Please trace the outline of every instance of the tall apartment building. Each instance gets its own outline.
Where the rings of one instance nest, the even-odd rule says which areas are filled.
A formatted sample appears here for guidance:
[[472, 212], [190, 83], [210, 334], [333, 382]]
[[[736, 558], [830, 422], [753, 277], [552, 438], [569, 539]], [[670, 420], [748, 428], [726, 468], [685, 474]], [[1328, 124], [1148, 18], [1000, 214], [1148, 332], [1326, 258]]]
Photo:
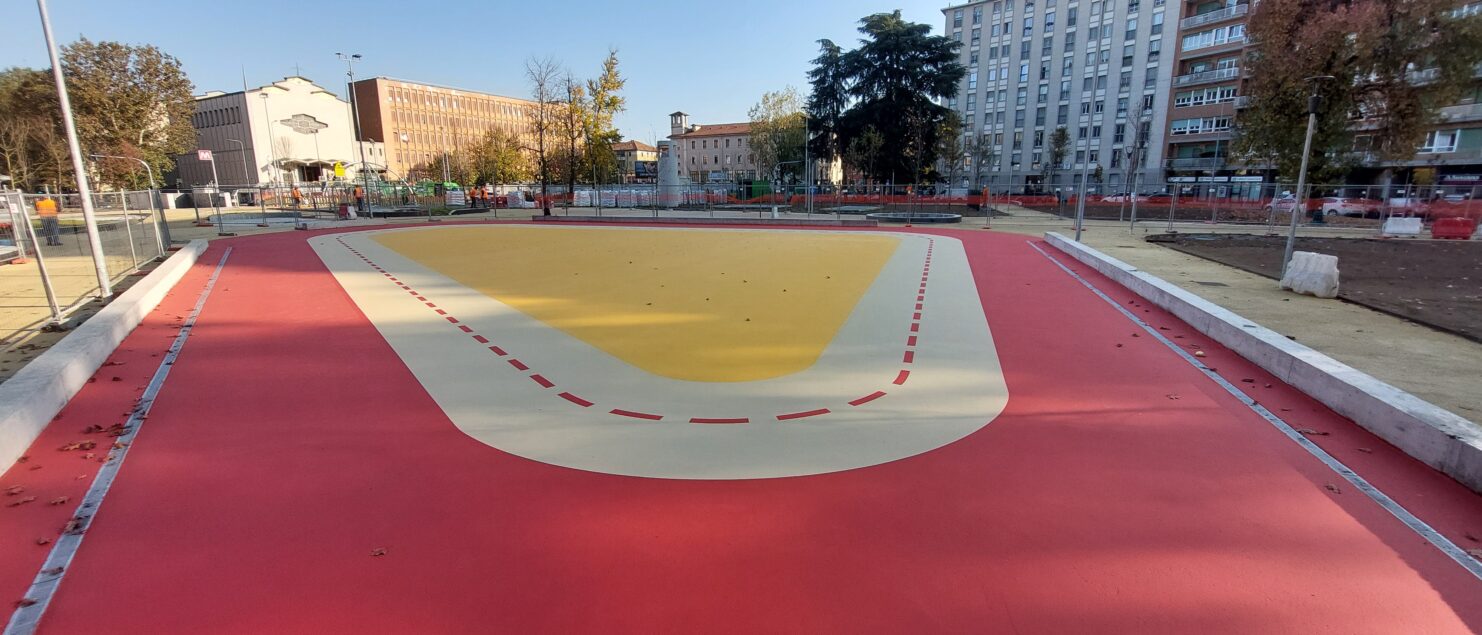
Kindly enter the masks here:
[[[965, 177], [954, 186], [988, 186], [1000, 191], [1049, 191], [1078, 182], [1080, 170], [1102, 168], [1104, 190], [1117, 191], [1136, 171], [1139, 182], [1161, 177], [1166, 115], [1166, 95], [1173, 68], [1173, 47], [1165, 30], [1178, 20], [1178, 6], [1161, 0], [985, 0], [943, 9], [948, 37], [961, 42], [961, 62], [968, 70], [957, 95], [946, 103], [963, 117], [965, 135], [986, 140], [994, 149], [995, 159], [975, 185]], [[1051, 135], [1058, 128], [1066, 128], [1072, 144], [1051, 183], [1043, 183]], [[1141, 137], [1143, 146], [1137, 166], [1131, 165], [1127, 151]]]
[[1179, 39], [1174, 61], [1175, 69], [1170, 93], [1167, 97], [1166, 164], [1168, 179], [1172, 182], [1230, 184], [1246, 183], [1248, 188], [1265, 181], [1263, 166], [1242, 165], [1230, 159], [1229, 151], [1237, 109], [1246, 103], [1241, 90], [1243, 77], [1242, 64], [1246, 43], [1245, 24], [1250, 8], [1247, 0], [1183, 0], [1182, 17], [1178, 23]]
[[487, 130], [497, 128], [516, 135], [527, 135], [530, 130], [530, 110], [535, 103], [527, 100], [385, 77], [377, 77], [354, 82], [354, 89], [362, 139], [383, 142], [391, 178], [407, 178], [414, 167], [428, 163], [443, 153], [467, 146], [481, 138]]

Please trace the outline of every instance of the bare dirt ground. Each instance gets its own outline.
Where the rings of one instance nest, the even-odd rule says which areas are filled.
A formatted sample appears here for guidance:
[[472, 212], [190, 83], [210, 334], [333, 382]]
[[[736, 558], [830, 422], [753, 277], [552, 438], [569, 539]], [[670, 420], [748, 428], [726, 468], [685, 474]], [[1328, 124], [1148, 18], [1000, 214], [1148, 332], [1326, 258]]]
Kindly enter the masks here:
[[[1482, 244], [1465, 241], [1359, 239], [1347, 238], [1299, 238], [1295, 249], [1338, 256], [1340, 273], [1340, 298], [1466, 337], [1474, 341], [1482, 341]], [[1149, 238], [1174, 249], [1272, 278], [1279, 276], [1285, 241], [1283, 237], [1234, 234], [1177, 234]]]

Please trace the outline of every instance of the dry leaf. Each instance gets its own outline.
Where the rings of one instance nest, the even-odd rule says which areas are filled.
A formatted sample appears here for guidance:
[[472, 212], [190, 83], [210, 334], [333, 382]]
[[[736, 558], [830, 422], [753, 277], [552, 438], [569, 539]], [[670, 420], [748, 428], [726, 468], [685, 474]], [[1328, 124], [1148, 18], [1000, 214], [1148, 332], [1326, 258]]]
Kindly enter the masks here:
[[35, 542], [39, 546], [43, 546], [51, 543], [51, 539], [43, 537], [37, 538]]
[[371, 551], [370, 555], [374, 557], [384, 556], [387, 552], [387, 548], [376, 548]]
[[49, 502], [50, 505], [60, 505], [69, 501], [69, 497], [65, 496], [61, 496], [54, 499]]
[[1323, 431], [1319, 431], [1307, 428], [1298, 428], [1294, 430], [1299, 433], [1304, 435], [1315, 436], [1328, 436], [1330, 433]]
[[1356, 448], [1357, 451], [1363, 453], [1370, 454], [1374, 451], [1368, 448]]
[[9, 507], [16, 507], [36, 500], [36, 497], [32, 496], [29, 496], [9, 503], [8, 504]]
[[1337, 485], [1329, 483], [1324, 486], [1327, 490], [1334, 493], [1341, 494], [1341, 489]]

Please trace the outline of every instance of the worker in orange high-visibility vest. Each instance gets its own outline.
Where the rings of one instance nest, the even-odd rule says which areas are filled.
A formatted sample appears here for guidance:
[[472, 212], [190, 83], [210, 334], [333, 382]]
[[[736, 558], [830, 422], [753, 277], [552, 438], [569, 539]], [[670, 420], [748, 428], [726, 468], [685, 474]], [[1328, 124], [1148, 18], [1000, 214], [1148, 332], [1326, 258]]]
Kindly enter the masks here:
[[61, 246], [60, 232], [57, 202], [49, 196], [36, 201], [34, 205], [36, 213], [42, 224], [42, 232], [46, 237], [46, 246]]
[[291, 196], [293, 208], [296, 210], [300, 208], [303, 200], [303, 194], [297, 185], [294, 185], [291, 189]]
[[365, 203], [365, 191], [362, 186], [357, 185], [354, 187], [353, 194], [355, 199], [357, 212], [366, 212]]

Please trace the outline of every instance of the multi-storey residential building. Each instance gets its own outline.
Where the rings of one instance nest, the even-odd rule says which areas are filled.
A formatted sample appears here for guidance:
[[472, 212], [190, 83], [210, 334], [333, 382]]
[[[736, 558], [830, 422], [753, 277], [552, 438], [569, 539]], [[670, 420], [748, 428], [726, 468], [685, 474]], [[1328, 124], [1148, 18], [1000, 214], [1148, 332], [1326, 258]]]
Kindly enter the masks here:
[[671, 132], [669, 138], [674, 144], [681, 171], [694, 183], [718, 182], [736, 182], [758, 178], [754, 157], [749, 147], [751, 126], [749, 122], [705, 125], [690, 124], [686, 112], [675, 112], [670, 114]]
[[651, 182], [656, 176], [657, 172], [658, 150], [654, 147], [635, 140], [630, 140], [613, 144], [611, 148], [616, 157], [622, 181], [626, 183], [639, 182]]
[[1247, 0], [1183, 0], [1174, 65], [1174, 75], [1166, 101], [1167, 177], [1172, 182], [1229, 184], [1236, 183], [1259, 183], [1264, 181], [1261, 170], [1228, 160], [1237, 108], [1245, 103], [1241, 94], [1243, 74], [1242, 63], [1246, 44], [1245, 23], [1250, 7]]
[[393, 178], [409, 176], [413, 167], [426, 164], [445, 152], [450, 152], [479, 140], [487, 130], [498, 128], [516, 136], [529, 133], [531, 110], [535, 104], [527, 100], [385, 77], [375, 77], [353, 83], [363, 139], [385, 143], [387, 163]]
[[[222, 185], [327, 181], [335, 178], [335, 164], [345, 169], [345, 178], [355, 178], [360, 169], [360, 145], [365, 145], [366, 161], [378, 173], [386, 158], [381, 143], [356, 143], [352, 129], [349, 103], [308, 79], [294, 76], [253, 89], [228, 93], [213, 90], [195, 98], [195, 111], [191, 120], [198, 140], [195, 149], [212, 150], [217, 182]], [[201, 161], [196, 151], [176, 156], [176, 174], [182, 186], [205, 185], [213, 181], [212, 161]]]
[[[969, 183], [969, 176], [953, 186], [987, 186], [1000, 191], [1049, 191], [1076, 183], [1081, 169], [1102, 169], [1103, 189], [1118, 190], [1136, 171], [1139, 182], [1161, 174], [1165, 112], [1164, 100], [1173, 66], [1172, 24], [1178, 20], [1178, 6], [1161, 0], [984, 0], [944, 9], [947, 36], [961, 43], [961, 62], [968, 70], [957, 95], [946, 102], [963, 118], [965, 135], [991, 145], [995, 160], [982, 171], [981, 183]], [[1044, 183], [1051, 138], [1057, 128], [1066, 128], [1072, 143], [1052, 183]], [[1141, 139], [1142, 148], [1134, 166], [1127, 151]]]
[[[1265, 165], [1247, 163], [1230, 153], [1230, 144], [1239, 123], [1239, 113], [1250, 101], [1243, 93], [1243, 81], [1248, 75], [1241, 67], [1246, 51], [1246, 24], [1252, 5], [1246, 0], [1184, 0], [1174, 75], [1168, 100], [1166, 168], [1168, 180], [1200, 193], [1228, 185], [1231, 192], [1254, 191], [1255, 184], [1273, 182], [1278, 177]], [[1355, 183], [1374, 182], [1385, 169], [1432, 168], [1437, 185], [1468, 187], [1482, 184], [1482, 86], [1456, 104], [1441, 108], [1437, 125], [1410, 159], [1385, 163], [1368, 154], [1365, 130], [1371, 125], [1361, 118], [1353, 123], [1354, 151], [1360, 165], [1346, 180]], [[1482, 2], [1472, 2], [1456, 9], [1464, 14], [1482, 12]], [[1431, 70], [1413, 72], [1413, 81], [1425, 81]], [[1403, 176], [1396, 182], [1409, 182]]]

